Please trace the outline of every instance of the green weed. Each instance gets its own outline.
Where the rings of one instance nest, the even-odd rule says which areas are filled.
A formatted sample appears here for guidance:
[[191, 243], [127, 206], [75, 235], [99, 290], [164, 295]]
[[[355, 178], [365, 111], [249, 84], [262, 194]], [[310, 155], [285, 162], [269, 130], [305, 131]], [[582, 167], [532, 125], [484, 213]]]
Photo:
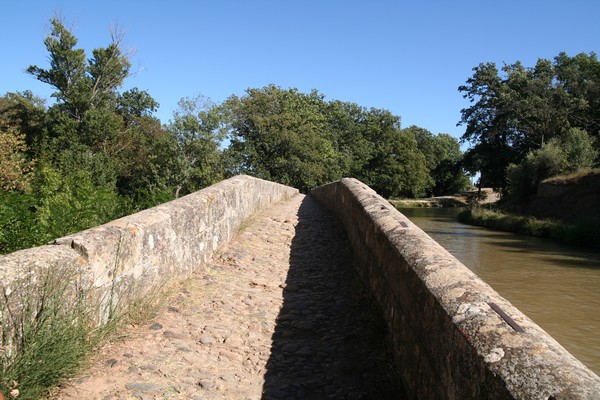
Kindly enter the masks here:
[[111, 325], [109, 324], [98, 329], [97, 310], [89, 305], [95, 303], [88, 298], [91, 294], [90, 290], [72, 284], [77, 281], [76, 272], [49, 268], [42, 272], [28, 271], [25, 276], [10, 287], [2, 287], [0, 302], [1, 323], [0, 354], [0, 390], [7, 395], [11, 392], [20, 399], [39, 399], [45, 396], [49, 388], [57, 384], [76, 369], [90, 352], [94, 349]]

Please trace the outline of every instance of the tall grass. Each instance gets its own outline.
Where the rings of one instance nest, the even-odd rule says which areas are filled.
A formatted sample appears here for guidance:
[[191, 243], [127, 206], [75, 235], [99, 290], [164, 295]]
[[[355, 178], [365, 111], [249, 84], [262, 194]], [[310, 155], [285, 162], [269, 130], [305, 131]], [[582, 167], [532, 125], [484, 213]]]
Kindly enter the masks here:
[[10, 287], [0, 286], [0, 391], [9, 399], [39, 399], [49, 396], [50, 390], [83, 368], [92, 352], [114, 335], [118, 328], [126, 324], [139, 324], [153, 318], [181, 280], [165, 276], [162, 282], [149, 287], [135, 286], [143, 283], [128, 283], [128, 291], [139, 295], [125, 299], [114, 298], [117, 288], [113, 285], [112, 290], [103, 297], [89, 284], [83, 284], [76, 267], [55, 267], [25, 271]]
[[570, 224], [558, 220], [548, 219], [538, 219], [533, 217], [520, 215], [510, 214], [502, 212], [475, 207], [470, 209], [465, 210], [458, 215], [458, 220], [461, 222], [503, 231], [512, 232], [540, 237], [547, 237], [555, 239], [565, 243], [589, 247], [600, 248], [600, 224], [595, 221], [579, 221]]
[[49, 268], [42, 272], [28, 271], [25, 276], [9, 287], [2, 287], [0, 302], [0, 389], [8, 398], [29, 399], [37, 399], [45, 397], [49, 388], [56, 385], [75, 370], [111, 328], [112, 324], [107, 324], [99, 329], [97, 320], [98, 312], [91, 304], [95, 303], [88, 298], [92, 291], [73, 285], [77, 278], [73, 271]]

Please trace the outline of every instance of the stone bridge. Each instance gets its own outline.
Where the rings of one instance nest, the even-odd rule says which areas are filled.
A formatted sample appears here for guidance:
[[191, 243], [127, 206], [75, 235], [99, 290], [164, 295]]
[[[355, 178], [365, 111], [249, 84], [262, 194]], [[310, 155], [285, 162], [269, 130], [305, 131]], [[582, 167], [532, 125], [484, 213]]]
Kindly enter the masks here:
[[26, 276], [31, 286], [38, 282], [30, 276], [75, 271], [74, 288], [90, 287], [89, 302], [97, 306], [99, 323], [143, 300], [155, 298], [162, 288], [170, 288], [150, 321], [124, 328], [117, 338], [104, 346], [86, 371], [55, 392], [55, 399], [541, 399], [600, 399], [600, 378], [578, 361], [531, 320], [493, 290], [366, 185], [349, 178], [317, 188], [307, 197], [292, 188], [246, 176], [238, 176], [177, 200], [58, 240], [51, 244], [0, 257], [0, 280], [8, 299]]

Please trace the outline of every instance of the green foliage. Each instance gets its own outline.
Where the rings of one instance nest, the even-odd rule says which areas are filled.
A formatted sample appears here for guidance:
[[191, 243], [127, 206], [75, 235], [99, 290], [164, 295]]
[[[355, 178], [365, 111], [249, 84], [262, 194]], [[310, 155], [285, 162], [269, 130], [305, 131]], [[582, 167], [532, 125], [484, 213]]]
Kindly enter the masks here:
[[400, 210], [404, 208], [427, 208], [448, 207], [446, 208], [455, 207], [464, 207], [465, 203], [459, 199], [449, 198], [438, 198], [434, 199], [400, 200], [394, 200], [390, 199], [389, 202], [396, 208]]
[[118, 195], [109, 189], [96, 186], [93, 181], [90, 171], [86, 169], [75, 170], [67, 176], [46, 163], [39, 166], [34, 184], [36, 196], [36, 220], [41, 240], [48, 241], [67, 234], [77, 232], [104, 223], [121, 216], [122, 202]]
[[13, 252], [23, 248], [27, 248], [42, 244], [43, 240], [40, 236], [40, 231], [35, 216], [35, 211], [36, 199], [31, 193], [7, 192], [0, 190], [0, 254], [5, 254]]
[[553, 138], [540, 149], [531, 151], [520, 164], [510, 164], [507, 170], [508, 183], [507, 192], [514, 201], [523, 201], [536, 192], [540, 183], [547, 178], [592, 167], [597, 156], [597, 152], [593, 146], [594, 138], [590, 137], [586, 132], [580, 129], [573, 128], [568, 130], [564, 135]]
[[46, 116], [45, 100], [33, 95], [31, 92], [27, 91], [13, 93], [9, 92], [0, 97], [0, 121], [6, 130], [10, 130], [25, 135], [25, 139], [27, 148], [27, 154], [31, 157], [37, 157], [34, 151], [41, 141], [44, 133], [45, 116]]
[[75, 48], [78, 41], [72, 32], [66, 29], [62, 21], [55, 18], [50, 21], [53, 28], [49, 36], [45, 39], [44, 43], [49, 53], [50, 68], [46, 69], [36, 66], [30, 66], [26, 71], [39, 80], [52, 86], [57, 90], [53, 95], [58, 101], [61, 108], [70, 116], [78, 120], [82, 119], [86, 111], [92, 108], [106, 108], [115, 98], [117, 90], [129, 74], [130, 62], [120, 47], [122, 36], [117, 33], [113, 34], [112, 41], [106, 48], [100, 48], [93, 50], [91, 59], [86, 60], [85, 50]]
[[150, 94], [137, 88], [133, 88], [119, 95], [117, 99], [117, 112], [125, 118], [127, 123], [131, 123], [134, 122], [134, 118], [151, 117], [153, 112], [157, 111], [159, 106], [158, 102], [151, 97]]
[[321, 95], [315, 91], [305, 95], [294, 89], [284, 90], [273, 85], [260, 89], [249, 89], [246, 95], [241, 98], [233, 96], [228, 99], [225, 106], [231, 133], [231, 142], [229, 159], [238, 162], [230, 169], [296, 187], [305, 192], [314, 187], [339, 177], [339, 158], [328, 135], [327, 124], [324, 113], [325, 104]]
[[579, 170], [593, 167], [598, 156], [598, 152], [594, 146], [597, 139], [591, 136], [584, 130], [576, 128], [572, 128], [564, 135], [552, 139], [549, 143], [558, 147], [562, 150], [564, 161], [561, 173], [570, 173]]
[[370, 146], [367, 138], [364, 133], [365, 127], [366, 116], [369, 112], [365, 108], [353, 103], [338, 101], [332, 101], [325, 104], [324, 112], [327, 117], [328, 130], [330, 139], [339, 158], [340, 176], [359, 176], [363, 170], [369, 156]]
[[243, 98], [231, 97], [223, 106], [231, 134], [231, 144], [225, 153], [230, 173], [245, 173], [297, 187], [305, 192], [316, 186], [350, 175], [367, 183], [384, 196], [411, 197], [424, 195], [429, 181], [424, 156], [418, 148], [414, 134], [400, 130], [400, 118], [386, 110], [374, 109], [368, 110], [355, 104], [337, 101], [327, 102], [316, 90], [307, 95], [291, 88], [287, 90], [271, 85], [261, 89], [249, 89]]
[[470, 142], [473, 146], [465, 155], [465, 165], [468, 170], [481, 173], [481, 185], [501, 188], [506, 187], [507, 165], [521, 163], [531, 152], [542, 148], [552, 139], [566, 135], [571, 128], [579, 128], [594, 136], [600, 128], [600, 114], [597, 107], [600, 103], [600, 64], [595, 53], [577, 55], [573, 58], [562, 53], [552, 61], [540, 59], [533, 68], [526, 68], [519, 62], [503, 66], [501, 73], [493, 63], [481, 64], [474, 69], [474, 75], [459, 89], [472, 105], [462, 110], [461, 124], [466, 127], [461, 140]]
[[8, 191], [15, 190], [24, 191], [28, 189], [31, 178], [31, 172], [33, 165], [33, 161], [29, 160], [26, 154], [27, 148], [23, 135], [15, 132], [10, 129], [4, 130], [0, 121], [0, 190]]
[[414, 126], [404, 129], [413, 134], [417, 142], [419, 149], [425, 157], [425, 161], [429, 174], [429, 182], [426, 190], [428, 196], [445, 195], [461, 192], [466, 189], [470, 183], [462, 167], [462, 154], [458, 140], [447, 134], [442, 133], [435, 135], [425, 129]]
[[[179, 146], [175, 137], [162, 129], [160, 122], [151, 116], [159, 105], [147, 92], [134, 88], [120, 94], [118, 90], [129, 74], [130, 62], [120, 47], [123, 36], [113, 32], [112, 41], [107, 47], [94, 49], [88, 60], [83, 49], [77, 48], [77, 38], [57, 19], [53, 19], [51, 32], [44, 42], [49, 54], [49, 68], [30, 66], [27, 71], [37, 79], [52, 86], [57, 102], [46, 110], [42, 101], [28, 92], [7, 94], [0, 98], [0, 119], [3, 143], [0, 151], [10, 151], [0, 161], [0, 181], [4, 182], [0, 210], [0, 251], [7, 252], [44, 243], [55, 238], [107, 222], [122, 215], [173, 198], [181, 182], [182, 166]], [[31, 193], [14, 193], [10, 191], [30, 189]], [[38, 165], [32, 170], [31, 160], [34, 156]]]
[[510, 198], [517, 201], [521, 201], [525, 200], [531, 195], [535, 193], [540, 182], [544, 179], [560, 173], [564, 159], [561, 150], [556, 146], [548, 144], [539, 150], [529, 153], [525, 159], [518, 165], [514, 164], [509, 165], [507, 172], [508, 185], [507, 192]]
[[113, 110], [99, 109], [91, 109], [85, 112], [78, 126], [78, 137], [80, 142], [85, 146], [97, 152], [109, 149], [119, 134], [121, 128], [122, 120]]
[[363, 181], [369, 185], [384, 197], [421, 197], [425, 195], [427, 186], [430, 182], [427, 172], [424, 155], [419, 151], [415, 137], [412, 133], [400, 130], [400, 123], [399, 118], [384, 110], [371, 110], [366, 119], [366, 130], [365, 135], [371, 145], [371, 152], [362, 174]]
[[177, 181], [177, 194], [181, 190], [183, 194], [192, 192], [216, 183], [224, 178], [223, 156], [220, 147], [225, 135], [222, 125], [223, 116], [219, 109], [210, 101], [200, 96], [193, 99], [185, 98], [180, 100], [178, 110], [175, 111], [174, 116], [167, 126], [167, 132], [175, 138], [178, 148], [178, 154], [180, 171]]
[[18, 399], [37, 399], [45, 397], [49, 388], [57, 384], [74, 370], [94, 348], [105, 330], [96, 329], [95, 312], [85, 300], [90, 291], [74, 292], [70, 285], [77, 280], [74, 271], [58, 270], [49, 267], [42, 276], [35, 277], [32, 273], [25, 273], [23, 278], [14, 284], [11, 288], [3, 287], [0, 299], [0, 312], [2, 316], [0, 344], [0, 391], [8, 395], [11, 390], [18, 390]]
[[102, 177], [98, 176], [95, 183], [88, 168], [75, 169], [72, 173], [66, 175], [48, 163], [40, 163], [36, 168], [36, 172], [31, 192], [0, 191], [0, 255], [21, 249], [44, 244], [56, 238], [102, 224], [121, 216], [127, 210], [125, 200], [107, 187], [97, 184]]

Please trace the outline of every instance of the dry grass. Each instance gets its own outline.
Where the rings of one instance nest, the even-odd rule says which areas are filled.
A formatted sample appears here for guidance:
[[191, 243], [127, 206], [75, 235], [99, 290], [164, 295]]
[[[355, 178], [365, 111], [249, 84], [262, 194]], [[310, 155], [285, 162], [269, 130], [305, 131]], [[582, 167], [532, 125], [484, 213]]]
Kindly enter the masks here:
[[556, 176], [546, 179], [541, 183], [546, 183], [558, 185], [575, 184], [582, 180], [584, 178], [594, 176], [600, 176], [600, 168], [595, 169], [584, 169], [568, 174]]

